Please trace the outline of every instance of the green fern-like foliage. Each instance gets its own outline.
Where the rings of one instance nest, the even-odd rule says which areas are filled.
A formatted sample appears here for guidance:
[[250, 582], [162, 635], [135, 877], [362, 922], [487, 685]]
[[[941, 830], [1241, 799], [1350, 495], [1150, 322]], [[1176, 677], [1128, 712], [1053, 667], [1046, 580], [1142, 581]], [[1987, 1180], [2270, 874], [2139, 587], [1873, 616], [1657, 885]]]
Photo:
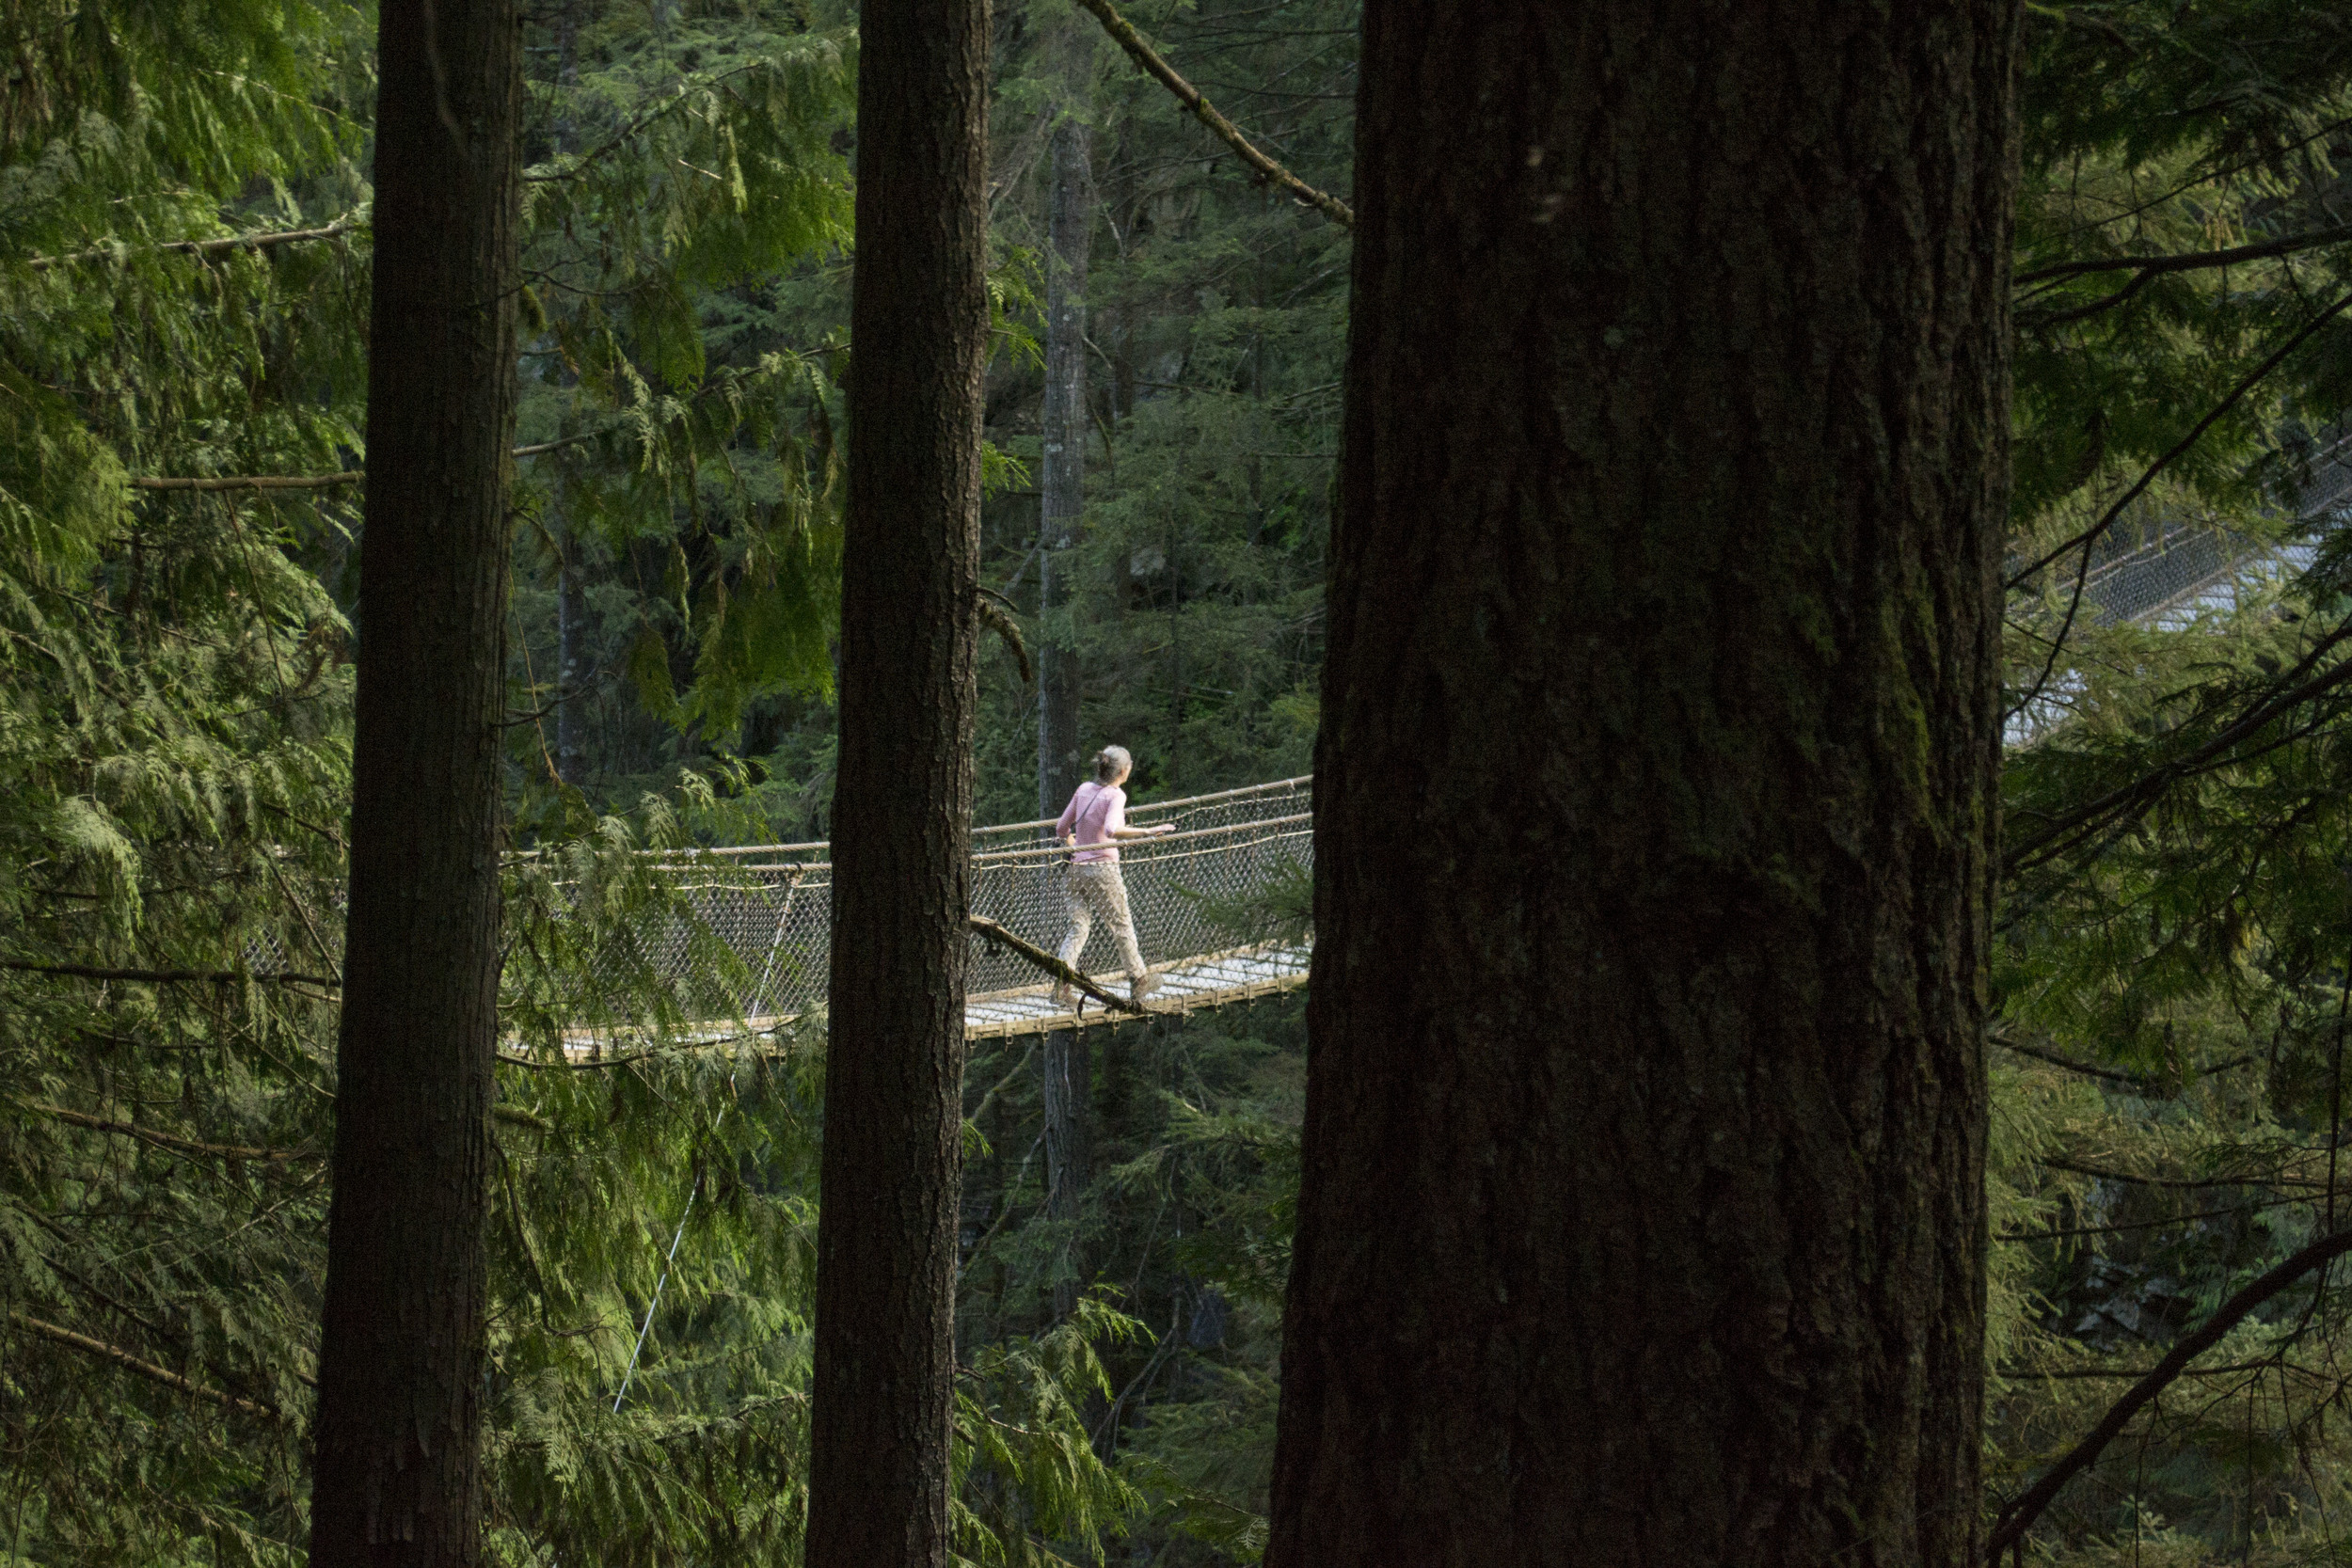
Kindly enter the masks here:
[[[650, 32], [633, 9], [578, 8], [589, 21], [556, 46], [564, 57], [534, 103], [545, 157], [527, 171], [525, 264], [542, 321], [526, 385], [525, 438], [567, 441], [529, 467], [536, 541], [550, 562], [612, 581], [606, 636], [626, 638], [623, 663], [651, 713], [720, 740], [734, 733], [746, 702], [767, 691], [828, 691], [839, 556], [838, 341], [792, 341], [775, 325], [780, 275], [847, 252], [850, 197], [847, 161], [832, 145], [852, 104], [854, 35], [803, 30], [757, 8], [694, 14]], [[617, 561], [658, 565], [623, 591], [609, 567]]]
[[0, 1211], [1, 1530], [19, 1558], [65, 1561], [288, 1561], [303, 1513], [301, 1436], [310, 1392], [347, 761], [348, 626], [308, 562], [336, 535], [332, 509], [133, 487], [137, 476], [317, 467], [353, 440], [365, 234], [292, 253], [162, 248], [300, 223], [314, 204], [345, 213], [365, 200], [347, 163], [358, 135], [339, 107], [356, 73], [353, 16], [268, 0], [12, 8], [0, 28], [19, 69], [0, 114]]
[[[0, 45], [17, 64], [0, 107], [0, 1553], [41, 1563], [294, 1563], [304, 1556], [308, 1436], [327, 1198], [354, 635], [341, 600], [360, 529], [355, 489], [155, 486], [218, 476], [333, 476], [359, 463], [369, 255], [364, 151], [372, 19], [360, 8], [274, 0], [36, 4], [0, 17]], [[510, 926], [497, 1134], [487, 1529], [497, 1560], [790, 1563], [800, 1552], [821, 1020], [777, 1037], [709, 1026], [746, 989], [740, 964], [696, 919], [682, 889], [727, 871], [681, 855], [731, 811], [720, 772], [690, 773], [609, 815], [551, 790], [506, 876]], [[673, 585], [692, 654], [671, 693], [678, 718], [712, 723], [763, 682], [821, 682], [834, 573], [829, 360], [779, 348], [714, 360], [702, 346], [731, 289], [844, 240], [845, 167], [826, 138], [849, 99], [850, 39], [737, 24], [699, 66], [630, 57], [617, 22], [611, 66], [559, 94], [584, 140], [533, 165], [531, 246], [549, 351], [570, 367], [532, 417], [587, 438], [535, 460], [526, 503], [693, 558]], [[1099, 1373], [1085, 1340], [1127, 1331], [1106, 1309], [1072, 1333], [983, 1354], [962, 1402], [963, 1548], [975, 1560], [1038, 1560], [1040, 1528], [1074, 1550], [1117, 1528], [1134, 1500], [1095, 1456], [1075, 1413]], [[630, 1043], [587, 1062], [564, 1048], [582, 1029]]]

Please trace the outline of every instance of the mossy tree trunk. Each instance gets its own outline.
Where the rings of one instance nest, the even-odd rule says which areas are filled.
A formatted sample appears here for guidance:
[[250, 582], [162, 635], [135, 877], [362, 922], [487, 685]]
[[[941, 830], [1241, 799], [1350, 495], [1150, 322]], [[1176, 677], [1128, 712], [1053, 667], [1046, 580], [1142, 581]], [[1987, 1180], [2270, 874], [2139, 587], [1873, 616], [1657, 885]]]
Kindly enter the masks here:
[[988, 324], [984, 279], [988, 8], [983, 0], [867, 0], [861, 13], [848, 513], [841, 630], [838, 782], [832, 843], [835, 873], [817, 1292], [807, 1564], [812, 1568], [942, 1568], [948, 1557], [947, 1496], [959, 1197], [980, 475], [981, 384]]
[[460, 1568], [480, 1557], [478, 1436], [485, 1348], [486, 1188], [500, 956], [500, 758], [511, 461], [516, 407], [520, 16], [512, 0], [457, 6], [385, 0], [380, 15], [370, 379], [348, 919], [312, 1497], [310, 1562], [336, 1567]]
[[1556, 6], [1369, 0], [1363, 30], [1352, 328], [1317, 777], [1317, 911], [1302, 1199], [1288, 1313], [1269, 1564], [1966, 1564], [1979, 1525], [1985, 1101], [1981, 1049], [1997, 734], [1995, 571], [2003, 529], [2016, 7], [2008, 0]]

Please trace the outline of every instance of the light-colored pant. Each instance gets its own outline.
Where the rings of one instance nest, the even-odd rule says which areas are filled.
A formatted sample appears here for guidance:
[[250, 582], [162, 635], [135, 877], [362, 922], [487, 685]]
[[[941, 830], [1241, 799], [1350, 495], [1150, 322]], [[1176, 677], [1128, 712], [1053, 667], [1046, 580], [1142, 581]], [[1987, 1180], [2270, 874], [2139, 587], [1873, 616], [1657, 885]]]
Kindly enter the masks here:
[[1099, 917], [1117, 942], [1129, 979], [1142, 976], [1147, 969], [1140, 954], [1119, 863], [1108, 861], [1068, 865], [1064, 897], [1070, 927], [1057, 954], [1062, 962], [1077, 969], [1095, 920]]

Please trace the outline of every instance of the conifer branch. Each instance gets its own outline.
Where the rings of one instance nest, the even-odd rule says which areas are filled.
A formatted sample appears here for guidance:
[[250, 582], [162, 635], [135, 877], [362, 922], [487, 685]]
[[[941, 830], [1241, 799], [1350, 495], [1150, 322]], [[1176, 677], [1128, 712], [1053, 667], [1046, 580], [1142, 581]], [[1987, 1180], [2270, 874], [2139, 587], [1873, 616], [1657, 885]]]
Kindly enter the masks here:
[[[2352, 305], [2352, 293], [2346, 293], [2328, 305], [2247, 374], [2172, 447], [2153, 462], [2125, 492], [2090, 527], [2052, 549], [2005, 580], [2004, 589], [2011, 592], [2041, 571], [2078, 548], [2083, 549], [2087, 573], [2090, 546], [2111, 529], [2124, 512], [2169, 465], [2188, 451], [2221, 419], [2311, 337]], [[2077, 578], [2076, 603], [2081, 595]]]
[[580, 178], [590, 167], [625, 146], [653, 123], [691, 105], [694, 91], [721, 87], [734, 78], [760, 70], [771, 62], [762, 57], [713, 74], [681, 79], [663, 101], [629, 120], [598, 146], [577, 157], [564, 167], [540, 166], [520, 176], [525, 184], [567, 182]]
[[2326, 307], [2252, 370], [2180, 440], [2152, 463], [2095, 523], [2003, 582], [2004, 593], [2010, 591], [2077, 547], [2082, 551], [2067, 609], [2054, 638], [2049, 640], [2049, 655], [2032, 688], [2002, 715], [2002, 723], [2028, 709], [2046, 689], [2082, 604], [2096, 545], [2165, 468], [2195, 446], [2212, 427], [2311, 337], [2352, 305], [2352, 293], [2345, 293]]
[[1251, 143], [1125, 21], [1108, 0], [1078, 0], [1143, 70], [1162, 83], [1200, 121], [1232, 148], [1261, 177], [1304, 205], [1314, 208], [1338, 226], [1352, 230], [1356, 216], [1347, 203], [1305, 182]]
[[610, 433], [609, 426], [553, 440], [519, 446], [513, 449], [511, 455], [517, 458], [535, 455], [588, 442]]
[[158, 491], [205, 491], [301, 489], [326, 488], [358, 483], [364, 479], [364, 471], [351, 470], [323, 475], [247, 475], [184, 477], [135, 477], [129, 482], [133, 489]]
[[169, 242], [150, 245], [97, 246], [56, 256], [31, 258], [24, 263], [29, 270], [42, 271], [65, 265], [111, 260], [127, 253], [152, 252], [184, 254], [204, 258], [238, 250], [257, 253], [296, 244], [334, 239], [368, 226], [367, 218], [346, 217], [320, 228], [225, 236], [210, 239]]
[[174, 1151], [226, 1160], [275, 1163], [323, 1159], [324, 1155], [310, 1150], [215, 1144], [184, 1138], [125, 1121], [118, 1121], [42, 1102], [27, 1101], [27, 1108], [60, 1121], [87, 1129], [131, 1138]]
[[[502, 1064], [537, 1071], [591, 1071], [624, 1067], [660, 1057], [707, 1052], [749, 1041], [773, 1037], [777, 1028], [754, 1030], [695, 1041], [688, 1047], [664, 1049], [648, 1048], [586, 1060], [551, 1061], [516, 1052], [498, 1051], [496, 1059]], [[797, 1053], [793, 1049], [761, 1048], [755, 1053], [764, 1061], [787, 1061]], [[494, 1107], [494, 1115], [504, 1115], [508, 1107]], [[524, 1115], [518, 1112], [510, 1120]]]
[[[2143, 1091], [2163, 1079], [2099, 1066], [2074, 1058], [2058, 1052], [2018, 1041], [1997, 1032], [1988, 1031], [1988, 1041], [2004, 1050], [2080, 1074], [2121, 1084]], [[2250, 1053], [2237, 1056], [2185, 1075], [2184, 1082], [2230, 1070], [2259, 1059]]]
[[229, 1409], [235, 1410], [281, 1423], [287, 1418], [275, 1407], [205, 1386], [111, 1344], [12, 1309], [8, 1313], [10, 1323], [46, 1340], [98, 1357], [164, 1386]]
[[1985, 1562], [1996, 1565], [2002, 1553], [2017, 1543], [2069, 1481], [2094, 1461], [2131, 1418], [2187, 1370], [2190, 1362], [2218, 1342], [2245, 1317], [2312, 1272], [2323, 1268], [2352, 1248], [2352, 1229], [2344, 1229], [2317, 1241], [2294, 1254], [2230, 1298], [2195, 1330], [2182, 1337], [2168, 1354], [2109, 1409], [2093, 1430], [2047, 1470], [2033, 1487], [2000, 1512], [1986, 1548]]
[[2177, 1190], [2201, 1190], [2222, 1187], [2268, 1186], [2315, 1186], [2319, 1183], [2274, 1174], [2249, 1174], [2201, 1179], [2154, 1177], [2093, 1165], [2056, 1155], [2040, 1157], [2036, 1163], [2046, 1168], [2124, 1184]]
[[2083, 1062], [2055, 1052], [2015, 1041], [1995, 1032], [1987, 1031], [1988, 1042], [2004, 1050], [2080, 1074], [2128, 1085], [2138, 1085], [2141, 1081], [2133, 1074]]
[[[2352, 658], [2319, 669], [2323, 657], [2352, 635], [2352, 626], [2328, 635], [2295, 667], [2272, 683], [2270, 690], [2207, 741], [2087, 803], [2045, 820], [2039, 834], [2003, 850], [2004, 874], [2013, 877], [2065, 853], [2098, 831], [2149, 806], [2169, 786], [2230, 764], [2250, 759], [2236, 749], [2296, 709], [2352, 683]], [[2271, 748], [2266, 744], [2253, 748], [2255, 756]]]
[[[362, 483], [366, 474], [362, 468], [320, 475], [236, 475], [183, 477], [141, 476], [130, 480], [131, 488], [152, 491], [175, 491], [293, 490], [325, 488]], [[510, 455], [518, 458], [537, 455], [586, 442], [610, 433], [605, 428], [558, 439], [515, 447]]]
[[340, 990], [340, 978], [303, 974], [223, 971], [123, 969], [71, 964], [51, 964], [14, 960], [0, 960], [0, 970], [105, 981], [159, 984], [207, 983], [224, 984], [250, 982], [269, 984], [308, 985]]

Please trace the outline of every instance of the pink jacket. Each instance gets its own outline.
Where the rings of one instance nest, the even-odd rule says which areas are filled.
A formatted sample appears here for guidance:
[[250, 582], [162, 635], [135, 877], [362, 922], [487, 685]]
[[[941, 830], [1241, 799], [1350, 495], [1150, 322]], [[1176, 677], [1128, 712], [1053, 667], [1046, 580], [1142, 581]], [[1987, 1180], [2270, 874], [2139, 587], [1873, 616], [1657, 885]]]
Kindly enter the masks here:
[[1080, 784], [1054, 827], [1057, 844], [1074, 832], [1080, 847], [1072, 857], [1073, 863], [1116, 863], [1120, 857], [1113, 837], [1124, 823], [1126, 797], [1120, 787], [1089, 782]]

